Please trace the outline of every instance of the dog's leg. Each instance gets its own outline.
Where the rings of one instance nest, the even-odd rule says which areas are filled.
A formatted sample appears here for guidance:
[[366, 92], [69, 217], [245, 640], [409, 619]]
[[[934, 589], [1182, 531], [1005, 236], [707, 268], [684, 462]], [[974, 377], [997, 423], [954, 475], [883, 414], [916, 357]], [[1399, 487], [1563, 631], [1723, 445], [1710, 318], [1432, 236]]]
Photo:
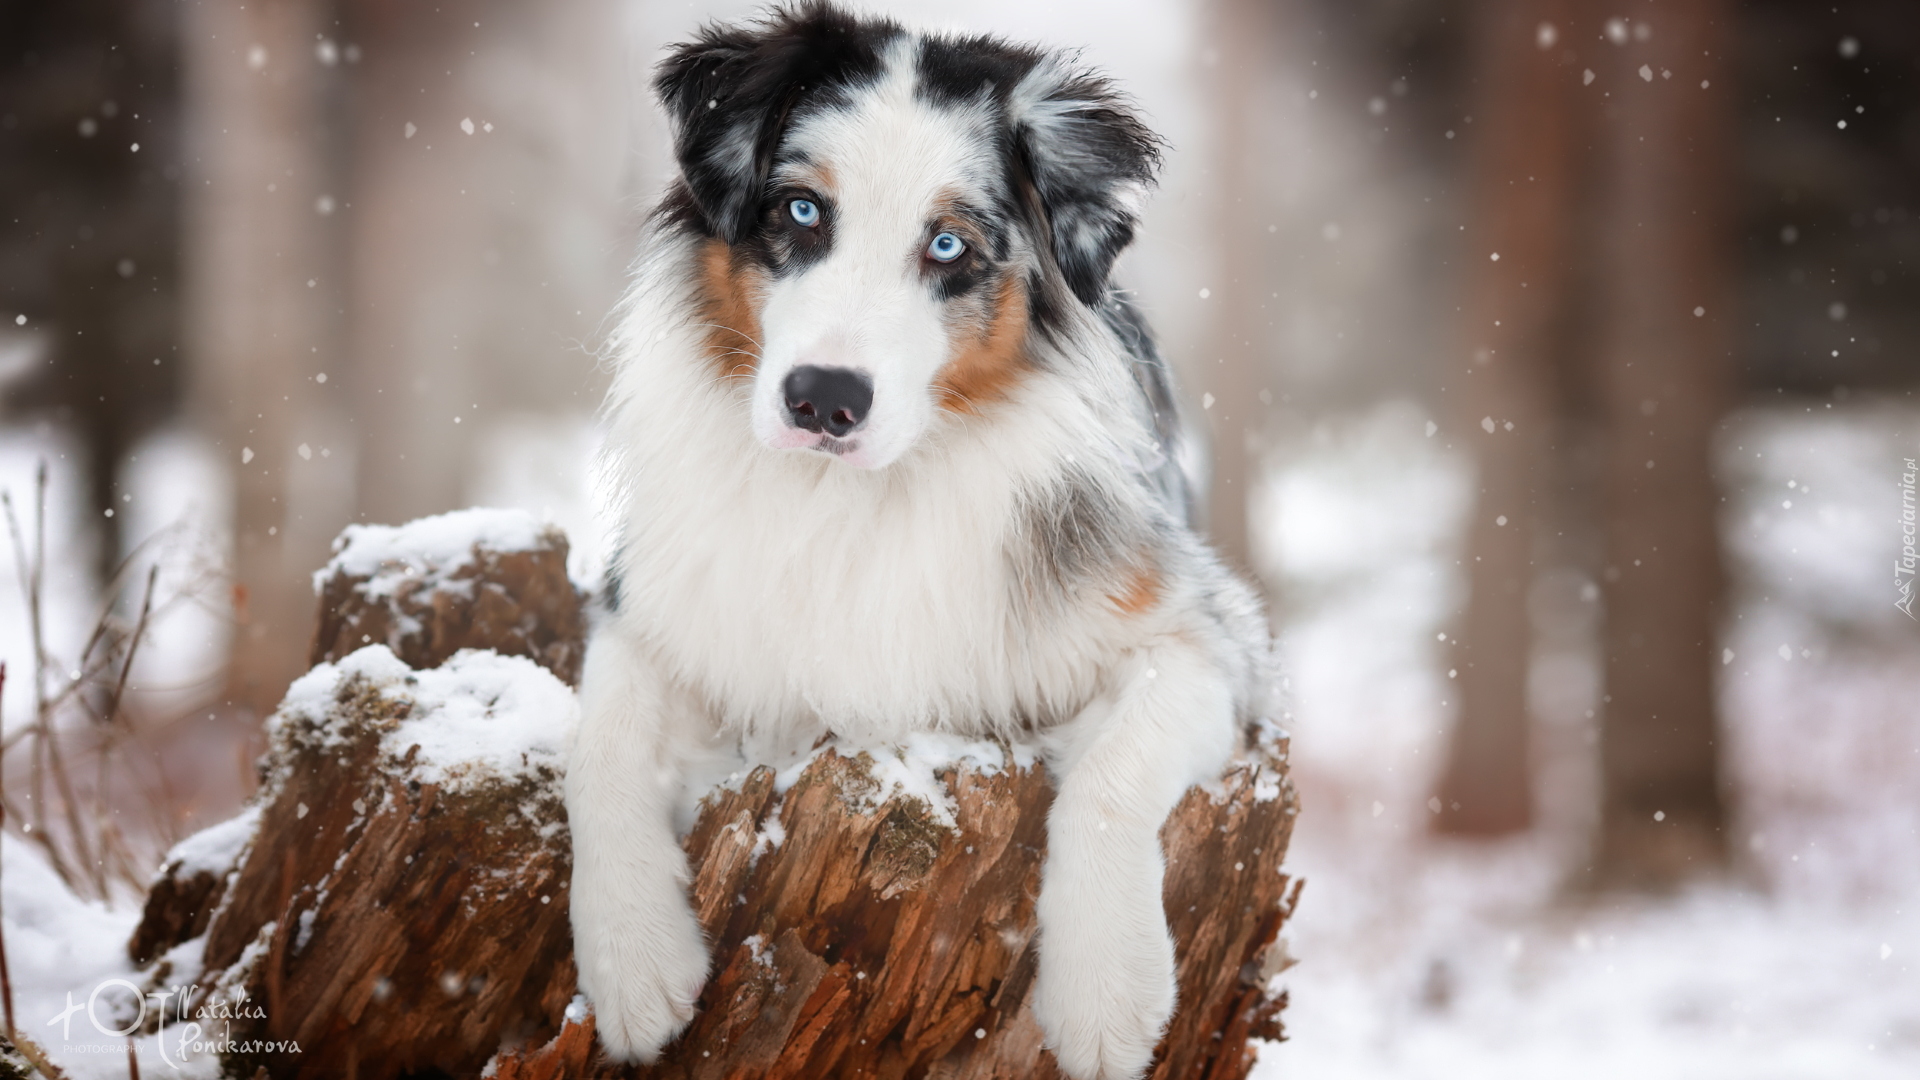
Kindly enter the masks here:
[[691, 1018], [709, 967], [708, 949], [686, 894], [688, 864], [671, 826], [686, 756], [698, 746], [699, 711], [666, 684], [645, 652], [614, 626], [595, 634], [583, 664], [581, 719], [564, 783], [573, 854], [571, 913], [579, 986], [594, 1006], [598, 1036], [613, 1059], [651, 1061]]
[[1158, 831], [1189, 785], [1215, 776], [1233, 746], [1232, 690], [1220, 670], [1190, 643], [1173, 638], [1133, 653], [1114, 673], [1109, 693], [1050, 735], [1048, 763], [1059, 789], [1048, 821], [1048, 851], [1037, 908], [1040, 953], [1034, 1012], [1062, 1069], [1076, 1080], [1132, 1080], [1146, 1069], [1176, 999], [1174, 952], [1161, 901], [1164, 866]]

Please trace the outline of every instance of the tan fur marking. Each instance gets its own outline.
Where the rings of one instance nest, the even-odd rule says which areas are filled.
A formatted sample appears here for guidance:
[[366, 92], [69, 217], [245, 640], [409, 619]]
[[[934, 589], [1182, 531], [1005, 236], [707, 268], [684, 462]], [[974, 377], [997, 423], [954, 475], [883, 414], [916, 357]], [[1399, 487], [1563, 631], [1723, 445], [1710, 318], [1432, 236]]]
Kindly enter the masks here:
[[940, 392], [939, 407], [955, 412], [975, 415], [982, 404], [1004, 399], [1029, 365], [1024, 350], [1028, 327], [1028, 308], [1025, 294], [1015, 277], [1004, 280], [988, 323], [974, 340], [964, 345], [957, 355], [942, 367], [932, 383]]
[[931, 218], [937, 222], [951, 222], [961, 220], [960, 208], [964, 203], [963, 195], [958, 188], [946, 188], [937, 194], [933, 200]]
[[765, 282], [757, 270], [735, 264], [731, 249], [724, 241], [714, 239], [707, 242], [700, 256], [702, 272], [702, 314], [707, 326], [707, 338], [718, 374], [723, 377], [750, 375], [755, 370], [762, 336], [758, 311]]
[[1130, 616], [1139, 615], [1153, 606], [1160, 598], [1161, 582], [1158, 573], [1150, 568], [1142, 567], [1133, 571], [1123, 591], [1107, 597], [1122, 614]]

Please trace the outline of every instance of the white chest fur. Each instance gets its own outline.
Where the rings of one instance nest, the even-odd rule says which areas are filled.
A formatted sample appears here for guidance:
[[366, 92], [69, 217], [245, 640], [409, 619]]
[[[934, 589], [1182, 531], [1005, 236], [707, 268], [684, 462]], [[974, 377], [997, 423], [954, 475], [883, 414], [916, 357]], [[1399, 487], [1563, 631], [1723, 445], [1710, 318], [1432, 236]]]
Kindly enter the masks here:
[[1073, 438], [1057, 424], [996, 423], [992, 432], [956, 430], [882, 471], [856, 470], [820, 454], [770, 451], [753, 439], [728, 392], [685, 374], [685, 362], [653, 368], [680, 404], [662, 416], [629, 397], [615, 411], [615, 442], [624, 459], [616, 475], [625, 506], [620, 618], [651, 643], [666, 668], [728, 722], [758, 727], [817, 723], [856, 740], [896, 741], [908, 730], [935, 726], [973, 733], [1010, 730], [1031, 719], [1069, 712], [1090, 696], [1104, 662], [1119, 644], [1115, 620], [1060, 612], [1044, 617], [1021, 599], [1006, 552], [1023, 527], [1022, 493], [1040, 485], [1033, 466], [1061, 460], [1060, 440]]

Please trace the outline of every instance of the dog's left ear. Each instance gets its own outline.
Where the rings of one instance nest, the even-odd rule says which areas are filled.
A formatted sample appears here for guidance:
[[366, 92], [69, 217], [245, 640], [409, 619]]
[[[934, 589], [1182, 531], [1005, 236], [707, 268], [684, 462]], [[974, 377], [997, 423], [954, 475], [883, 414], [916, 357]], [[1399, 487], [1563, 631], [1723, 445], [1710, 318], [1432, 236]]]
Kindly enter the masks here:
[[676, 154], [689, 189], [710, 230], [731, 244], [741, 241], [753, 227], [780, 138], [797, 106], [811, 92], [832, 93], [836, 87], [879, 74], [879, 47], [899, 29], [889, 22], [863, 21], [817, 1], [775, 10], [764, 21], [740, 26], [708, 25], [696, 40], [675, 46], [658, 68], [654, 86], [673, 123]]
[[1009, 111], [1037, 193], [1048, 218], [1054, 257], [1072, 291], [1083, 302], [1096, 306], [1104, 299], [1113, 262], [1133, 238], [1139, 208], [1159, 168], [1162, 143], [1108, 81], [1050, 60], [1035, 66], [1010, 96]]

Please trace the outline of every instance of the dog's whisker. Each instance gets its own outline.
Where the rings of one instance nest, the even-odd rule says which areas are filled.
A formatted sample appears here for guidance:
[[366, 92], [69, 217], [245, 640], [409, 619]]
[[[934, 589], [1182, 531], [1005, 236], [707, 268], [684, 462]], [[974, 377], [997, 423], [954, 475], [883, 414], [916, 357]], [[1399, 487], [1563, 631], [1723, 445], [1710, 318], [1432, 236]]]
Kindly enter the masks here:
[[961, 411], [963, 415], [972, 413], [976, 411], [976, 406], [972, 399], [963, 393], [945, 385], [935, 383], [933, 388], [941, 393], [960, 402], [965, 408]]
[[750, 335], [733, 327], [717, 323], [707, 322], [692, 324], [698, 327], [723, 331], [734, 335], [746, 341], [756, 349], [765, 347]]
[[717, 358], [736, 356], [745, 357], [751, 362], [736, 364], [721, 376], [726, 379], [751, 378], [758, 366], [763, 362], [763, 358], [756, 352], [748, 349], [730, 348], [714, 348], [713, 355]]

